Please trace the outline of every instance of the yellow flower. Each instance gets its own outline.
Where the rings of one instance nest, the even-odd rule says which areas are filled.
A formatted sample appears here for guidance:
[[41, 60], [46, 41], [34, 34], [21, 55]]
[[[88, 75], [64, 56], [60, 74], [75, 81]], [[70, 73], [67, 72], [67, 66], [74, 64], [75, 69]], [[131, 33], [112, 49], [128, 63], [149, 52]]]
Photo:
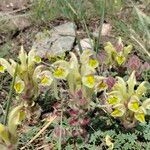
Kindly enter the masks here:
[[110, 96], [107, 100], [109, 104], [114, 105], [119, 103], [120, 101], [120, 99], [116, 96]]
[[110, 114], [114, 117], [119, 117], [123, 116], [126, 110], [124, 105], [122, 104], [118, 104], [113, 107], [114, 109], [112, 113]]
[[11, 65], [7, 60], [3, 59], [5, 58], [0, 58], [0, 73], [4, 73], [6, 69], [10, 75], [13, 76], [15, 68], [15, 64], [14, 63], [16, 62], [12, 62], [10, 58]]
[[116, 60], [118, 64], [118, 65], [122, 65], [125, 61], [125, 57], [121, 55], [117, 55], [119, 56], [116, 56]]
[[17, 80], [14, 86], [14, 90], [15, 88], [16, 92], [20, 94], [21, 93], [22, 93], [25, 87], [25, 85], [23, 81], [19, 79], [18, 82]]
[[98, 61], [95, 59], [89, 59], [89, 66], [95, 69], [96, 68], [98, 67]]
[[128, 104], [128, 109], [134, 112], [137, 112], [140, 106], [139, 105], [139, 101], [138, 97], [134, 96], [132, 96]]
[[96, 91], [99, 92], [107, 89], [108, 87], [106, 83], [102, 80], [102, 81], [97, 84], [96, 87]]
[[60, 79], [66, 79], [66, 78], [68, 74], [68, 70], [60, 67], [58, 67], [54, 72], [53, 74], [55, 78]]
[[4, 66], [0, 65], [0, 73], [4, 73], [6, 69]]
[[95, 79], [93, 75], [88, 75], [83, 77], [82, 76], [82, 81], [84, 85], [90, 88], [93, 88], [95, 84]]
[[46, 70], [41, 72], [40, 73], [38, 76], [38, 77], [40, 80], [40, 84], [43, 86], [50, 86], [53, 81], [52, 73], [50, 71]]
[[145, 123], [145, 116], [146, 112], [144, 108], [142, 107], [140, 107], [136, 113], [134, 115], [135, 118], [142, 123]]

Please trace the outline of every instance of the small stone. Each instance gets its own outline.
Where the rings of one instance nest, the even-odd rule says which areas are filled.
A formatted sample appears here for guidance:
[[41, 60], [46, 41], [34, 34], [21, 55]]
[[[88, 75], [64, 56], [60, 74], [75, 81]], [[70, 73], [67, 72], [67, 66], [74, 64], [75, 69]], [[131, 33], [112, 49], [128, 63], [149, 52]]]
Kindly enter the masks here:
[[[88, 38], [83, 38], [85, 39], [80, 40], [80, 44], [82, 48], [82, 50], [90, 49], [91, 51], [93, 49], [92, 44], [93, 46], [93, 40]], [[79, 51], [79, 47], [78, 43], [75, 47], [75, 49], [78, 53]]]
[[[109, 24], [108, 23], [104, 23], [102, 27], [101, 36], [109, 36], [112, 29], [112, 26]], [[97, 29], [93, 32], [93, 36], [96, 37], [100, 36], [99, 35], [99, 28]]]

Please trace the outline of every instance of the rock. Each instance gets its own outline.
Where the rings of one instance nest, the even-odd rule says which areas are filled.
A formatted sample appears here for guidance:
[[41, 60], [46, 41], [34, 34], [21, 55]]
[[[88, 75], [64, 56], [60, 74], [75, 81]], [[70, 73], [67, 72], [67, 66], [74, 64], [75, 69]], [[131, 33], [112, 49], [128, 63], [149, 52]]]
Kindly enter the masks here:
[[[104, 23], [102, 27], [102, 30], [101, 35], [104, 36], [109, 36], [112, 29], [112, 26], [110, 24], [106, 23]], [[99, 28], [97, 29], [93, 32], [93, 36], [96, 37], [100, 36], [99, 35]]]
[[55, 56], [71, 50], [73, 46], [73, 44], [75, 40], [75, 28], [73, 23], [69, 22], [64, 24], [63, 24], [59, 26], [55, 27], [51, 30], [50, 31], [42, 32], [37, 33], [36, 38], [36, 39], [33, 44], [33, 46], [32, 48], [36, 49], [36, 52], [42, 57], [49, 56]]
[[[80, 44], [82, 48], [82, 50], [91, 49], [92, 50], [93, 49], [91, 45], [92, 43], [93, 45], [93, 40], [92, 39], [90, 40], [89, 38], [85, 38], [81, 40], [80, 39]], [[79, 45], [77, 44], [74, 49], [78, 51], [79, 51]]]

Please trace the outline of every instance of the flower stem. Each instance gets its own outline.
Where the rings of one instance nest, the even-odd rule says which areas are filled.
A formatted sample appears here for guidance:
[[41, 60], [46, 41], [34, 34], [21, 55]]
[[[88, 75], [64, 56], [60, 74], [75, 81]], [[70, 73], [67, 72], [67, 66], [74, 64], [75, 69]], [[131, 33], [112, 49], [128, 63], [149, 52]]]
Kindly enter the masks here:
[[8, 116], [11, 103], [12, 99], [13, 92], [14, 90], [14, 86], [17, 74], [18, 66], [18, 65], [17, 63], [15, 70], [14, 76], [12, 81], [10, 90], [7, 102], [6, 110], [6, 114], [4, 120], [4, 124], [6, 125], [7, 124], [7, 120]]

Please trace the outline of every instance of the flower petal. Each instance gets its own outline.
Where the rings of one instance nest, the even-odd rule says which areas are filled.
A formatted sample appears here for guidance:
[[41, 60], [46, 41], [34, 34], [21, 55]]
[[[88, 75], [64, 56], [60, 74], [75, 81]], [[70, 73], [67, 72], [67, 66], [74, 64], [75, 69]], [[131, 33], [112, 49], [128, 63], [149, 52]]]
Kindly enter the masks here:
[[126, 46], [128, 47], [124, 47], [123, 52], [125, 57], [129, 56], [128, 55], [132, 50], [133, 46], [131, 45]]
[[4, 125], [0, 123], [0, 142], [2, 138], [3, 142], [4, 140], [6, 144], [10, 144], [9, 137], [9, 133]]
[[25, 112], [23, 110], [23, 105], [20, 105], [12, 109], [10, 113], [9, 112], [8, 123], [8, 128], [11, 134], [16, 135], [16, 133], [17, 125], [21, 123], [21, 121], [25, 119]]
[[130, 97], [133, 93], [134, 95], [134, 88], [136, 84], [136, 82], [135, 71], [133, 71], [129, 78], [127, 82], [128, 86], [128, 94]]
[[13, 76], [15, 68], [12, 67], [8, 61], [2, 58], [0, 58], [0, 72], [3, 73], [4, 73], [5, 70], [7, 70], [10, 75]]
[[150, 109], [150, 98], [148, 99], [147, 99], [143, 102], [142, 107], [146, 109]]
[[121, 93], [119, 94], [122, 95], [126, 100], [127, 96], [127, 90], [126, 83], [121, 77], [117, 77], [117, 81], [114, 85], [112, 89], [113, 91], [117, 91]]
[[139, 97], [140, 97], [145, 93], [146, 93], [147, 88], [145, 87], [146, 81], [143, 81], [138, 87], [136, 91], [136, 95]]
[[145, 116], [146, 112], [144, 108], [142, 107], [139, 108], [139, 109], [134, 115], [135, 118], [142, 123], [145, 123]]
[[27, 54], [24, 50], [23, 46], [21, 46], [21, 49], [19, 53], [19, 58], [21, 62], [21, 63], [22, 68], [24, 71], [27, 66]]
[[122, 104], [118, 104], [113, 107], [114, 109], [112, 113], [110, 114], [114, 117], [119, 117], [123, 116], [126, 110], [125, 106]]
[[107, 83], [103, 80], [97, 84], [96, 84], [95, 88], [97, 93], [98, 92], [103, 91], [107, 89], [108, 87]]

